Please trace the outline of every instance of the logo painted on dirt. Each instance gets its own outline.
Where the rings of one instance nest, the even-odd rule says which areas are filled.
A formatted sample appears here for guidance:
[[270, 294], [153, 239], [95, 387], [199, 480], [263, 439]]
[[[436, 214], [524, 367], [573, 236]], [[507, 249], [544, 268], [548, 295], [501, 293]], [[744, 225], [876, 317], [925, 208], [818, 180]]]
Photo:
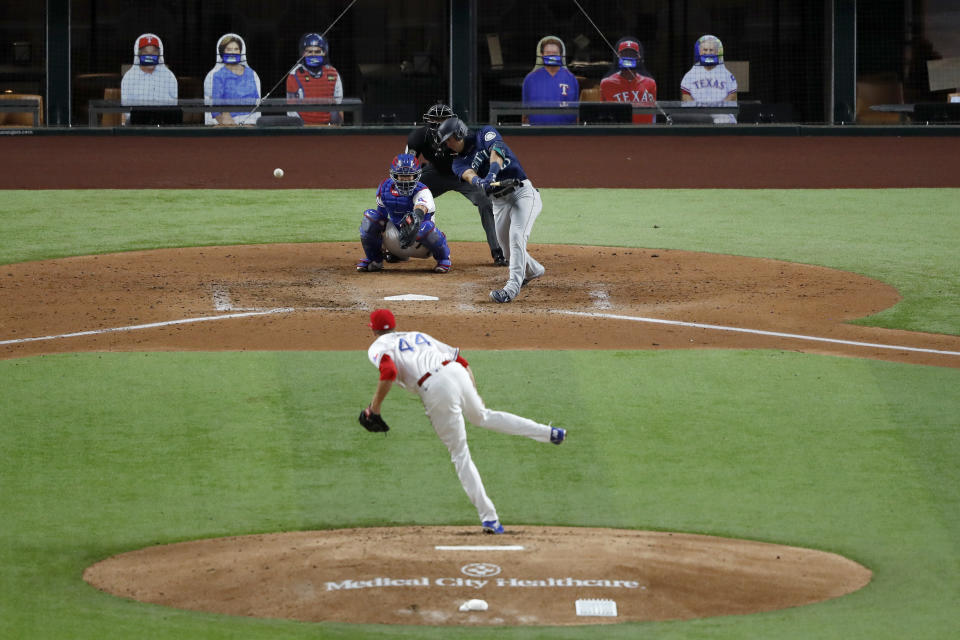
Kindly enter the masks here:
[[492, 577], [500, 574], [502, 569], [498, 565], [487, 563], [471, 563], [461, 567], [461, 573], [469, 576], [481, 578]]

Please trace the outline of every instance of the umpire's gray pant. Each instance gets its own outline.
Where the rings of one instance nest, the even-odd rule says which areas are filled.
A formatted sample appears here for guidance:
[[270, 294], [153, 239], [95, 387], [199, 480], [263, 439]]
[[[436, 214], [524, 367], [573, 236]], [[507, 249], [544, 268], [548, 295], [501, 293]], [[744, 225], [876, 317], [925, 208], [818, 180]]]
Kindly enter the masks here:
[[534, 188], [530, 180], [524, 180], [518, 188], [504, 197], [493, 197], [493, 210], [498, 241], [509, 263], [509, 279], [503, 288], [512, 299], [518, 295], [524, 279], [543, 275], [544, 267], [527, 253], [527, 242], [534, 223], [542, 209], [542, 201], [538, 190]]

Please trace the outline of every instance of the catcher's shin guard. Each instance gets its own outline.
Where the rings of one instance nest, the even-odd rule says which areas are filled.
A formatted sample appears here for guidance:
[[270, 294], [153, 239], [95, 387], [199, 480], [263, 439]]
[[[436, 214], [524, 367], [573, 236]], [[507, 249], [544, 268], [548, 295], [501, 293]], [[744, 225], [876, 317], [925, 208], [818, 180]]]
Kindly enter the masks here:
[[417, 236], [417, 241], [427, 248], [432, 256], [439, 264], [444, 262], [449, 265], [450, 252], [445, 235], [436, 226], [433, 220], [428, 220], [423, 223]]
[[359, 229], [361, 244], [368, 261], [381, 264], [383, 260], [382, 239], [385, 222], [381, 217], [377, 210], [369, 209], [364, 212]]

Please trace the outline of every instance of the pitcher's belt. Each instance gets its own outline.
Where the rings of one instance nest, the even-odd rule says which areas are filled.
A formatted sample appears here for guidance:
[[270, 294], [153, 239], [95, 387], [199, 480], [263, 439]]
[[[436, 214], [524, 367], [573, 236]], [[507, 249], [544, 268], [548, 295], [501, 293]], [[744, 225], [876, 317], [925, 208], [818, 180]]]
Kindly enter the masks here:
[[[426, 372], [417, 382], [417, 386], [422, 386], [425, 381], [434, 374], [432, 372]], [[451, 362], [450, 360], [446, 360], [441, 363], [441, 367], [445, 366]]]

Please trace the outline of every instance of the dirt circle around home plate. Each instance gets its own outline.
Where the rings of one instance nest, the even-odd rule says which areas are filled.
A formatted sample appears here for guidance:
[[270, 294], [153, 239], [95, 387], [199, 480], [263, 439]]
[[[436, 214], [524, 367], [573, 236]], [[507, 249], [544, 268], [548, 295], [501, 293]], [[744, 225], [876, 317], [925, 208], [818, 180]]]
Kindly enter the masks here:
[[493, 266], [485, 243], [451, 243], [454, 269], [446, 274], [432, 273], [433, 260], [409, 260], [377, 273], [357, 273], [353, 264], [362, 255], [357, 243], [315, 243], [201, 247], [106, 254], [4, 265], [0, 274], [0, 359], [69, 352], [216, 350], [366, 350], [371, 339], [367, 323], [370, 310], [387, 305], [396, 313], [400, 327], [424, 330], [466, 351], [513, 349], [778, 349], [952, 367], [960, 366], [960, 336], [906, 332], [852, 324], [848, 321], [876, 313], [895, 305], [900, 296], [893, 287], [858, 274], [769, 259], [658, 249], [531, 244], [530, 252], [547, 267], [545, 276], [527, 285], [510, 304], [495, 304], [487, 294], [506, 282], [507, 268]]
[[[95, 587], [116, 596], [183, 609], [232, 615], [305, 621], [411, 625], [522, 626], [576, 625], [686, 619], [762, 612], [815, 603], [847, 594], [868, 585], [872, 575], [864, 566], [832, 553], [766, 543], [678, 533], [610, 529], [524, 526], [511, 526], [503, 536], [483, 535], [478, 527], [425, 527], [369, 528], [296, 532], [209, 539], [146, 548], [114, 556], [87, 568], [83, 578]], [[461, 611], [464, 602], [483, 599], [488, 609]]]

